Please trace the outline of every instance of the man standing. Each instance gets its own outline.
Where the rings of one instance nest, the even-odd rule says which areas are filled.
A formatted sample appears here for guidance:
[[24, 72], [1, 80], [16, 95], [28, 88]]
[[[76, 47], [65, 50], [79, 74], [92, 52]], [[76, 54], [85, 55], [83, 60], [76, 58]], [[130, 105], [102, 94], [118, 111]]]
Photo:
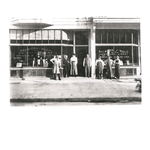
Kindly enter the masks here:
[[104, 62], [103, 61], [101, 58], [101, 56], [99, 56], [99, 57], [96, 61], [95, 66], [96, 64], [97, 74], [98, 79], [101, 79], [103, 75]]
[[115, 68], [115, 76], [118, 80], [120, 77], [120, 65], [122, 65], [122, 62], [119, 58], [119, 56], [116, 57], [118, 58], [114, 60]]
[[71, 67], [70, 71], [70, 75], [74, 75], [76, 78], [77, 73], [78, 74], [77, 70], [77, 66], [78, 60], [74, 53], [73, 54], [73, 55], [70, 60]]
[[56, 58], [51, 59], [51, 61], [54, 65], [53, 68], [54, 78], [56, 81], [56, 75], [58, 75], [59, 80], [61, 80], [60, 75], [60, 71], [61, 63], [57, 55], [56, 54]]
[[69, 73], [70, 65], [68, 58], [68, 56], [66, 55], [64, 55], [63, 63], [64, 65], [64, 77], [69, 77]]
[[112, 77], [112, 68], [113, 60], [109, 58], [111, 57], [109, 56], [108, 55], [108, 59], [105, 61], [107, 70], [107, 79], [111, 79]]
[[87, 77], [89, 78], [90, 77], [90, 73], [91, 63], [91, 58], [90, 60], [89, 55], [88, 53], [85, 59], [84, 57], [83, 63], [83, 67], [85, 67], [85, 77], [89, 76]]

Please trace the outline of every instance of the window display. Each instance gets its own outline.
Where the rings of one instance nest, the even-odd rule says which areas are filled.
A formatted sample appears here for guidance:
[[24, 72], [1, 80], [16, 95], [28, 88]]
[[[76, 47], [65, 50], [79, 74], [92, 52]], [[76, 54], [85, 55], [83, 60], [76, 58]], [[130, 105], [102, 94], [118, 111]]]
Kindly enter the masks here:
[[11, 48], [11, 67], [16, 67], [17, 62], [18, 63], [22, 63], [22, 66], [27, 66], [27, 47], [19, 46], [20, 47], [14, 46], [12, 47]]
[[[133, 65], [132, 62], [132, 57], [131, 46], [118, 46], [114, 47], [98, 46], [96, 48], [96, 58], [100, 57], [98, 56], [100, 55], [102, 59], [102, 60], [106, 60], [107, 58], [107, 51], [109, 48], [110, 52], [111, 59], [115, 60], [117, 57], [118, 55], [120, 59], [123, 63], [123, 65]], [[138, 51], [136, 47], [135, 46], [133, 53], [134, 51], [134, 65], [135, 65], [139, 64], [137, 63], [138, 57]]]

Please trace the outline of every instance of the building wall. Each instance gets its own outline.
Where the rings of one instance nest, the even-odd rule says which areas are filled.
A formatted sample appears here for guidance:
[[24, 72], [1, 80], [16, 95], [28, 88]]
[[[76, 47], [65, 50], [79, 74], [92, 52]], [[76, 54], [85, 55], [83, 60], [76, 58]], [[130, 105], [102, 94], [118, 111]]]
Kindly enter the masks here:
[[106, 53], [107, 49], [111, 49], [112, 58], [115, 59], [117, 54], [121, 56], [120, 60], [122, 58], [125, 66], [128, 59], [131, 65], [141, 66], [140, 47], [140, 21], [136, 18], [120, 19], [104, 18], [106, 19], [96, 18], [87, 18], [65, 19], [59, 19], [54, 18], [53, 21], [45, 23], [40, 20], [40, 22], [19, 21], [15, 22], [11, 22], [10, 27], [10, 41], [11, 67], [15, 67], [17, 62], [22, 62], [24, 66], [32, 66], [32, 57], [36, 57], [39, 50], [42, 52], [46, 51], [49, 59], [55, 54], [59, 55], [68, 54], [70, 58], [73, 53], [77, 53], [79, 58], [81, 54], [78, 50], [81, 49], [80, 51], [86, 51], [81, 55], [86, 55], [87, 52], [92, 59], [92, 63], [91, 76], [95, 78], [95, 60], [98, 55], [103, 55], [102, 59], [106, 59]]

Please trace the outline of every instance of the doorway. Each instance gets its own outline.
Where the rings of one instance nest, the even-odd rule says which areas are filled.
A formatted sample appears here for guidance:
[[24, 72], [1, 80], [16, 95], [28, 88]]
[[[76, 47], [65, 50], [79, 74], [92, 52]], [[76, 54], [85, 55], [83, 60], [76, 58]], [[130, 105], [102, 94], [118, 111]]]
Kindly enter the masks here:
[[88, 55], [88, 47], [76, 47], [76, 57], [78, 58], [78, 62], [77, 66], [78, 70], [78, 76], [85, 76], [85, 73], [83, 65], [83, 61], [86, 56], [87, 53]]

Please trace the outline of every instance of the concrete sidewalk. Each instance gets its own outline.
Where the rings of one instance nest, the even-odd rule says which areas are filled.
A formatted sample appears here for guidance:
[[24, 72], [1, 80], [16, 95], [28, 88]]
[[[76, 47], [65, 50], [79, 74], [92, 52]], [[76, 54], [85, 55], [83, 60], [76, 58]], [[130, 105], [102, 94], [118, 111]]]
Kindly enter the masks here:
[[64, 78], [60, 81], [61, 80], [54, 80], [44, 77], [29, 77], [24, 80], [11, 78], [10, 81], [10, 101], [13, 102], [63, 102], [97, 102], [114, 102], [123, 101], [127, 102], [132, 101], [141, 101], [141, 93], [138, 92], [135, 88], [136, 84], [137, 84], [134, 80], [134, 78], [129, 79], [125, 78], [125, 79], [121, 78], [120, 80], [111, 79], [113, 80], [105, 79], [100, 80], [91, 78], [75, 77]]

